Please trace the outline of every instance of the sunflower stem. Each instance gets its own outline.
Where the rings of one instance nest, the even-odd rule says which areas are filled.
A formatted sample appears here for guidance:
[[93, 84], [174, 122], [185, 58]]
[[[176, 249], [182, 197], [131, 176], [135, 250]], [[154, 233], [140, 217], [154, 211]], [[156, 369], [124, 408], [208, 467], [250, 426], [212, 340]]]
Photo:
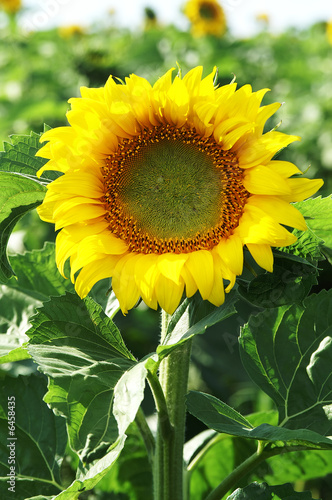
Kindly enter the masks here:
[[147, 452], [150, 463], [153, 463], [153, 458], [155, 450], [155, 443], [154, 438], [148, 425], [142, 408], [139, 408], [135, 420], [144, 442]]
[[[172, 352], [161, 362], [159, 372], [159, 381], [165, 397], [169, 422], [168, 432], [165, 433], [165, 414], [158, 412], [158, 422], [154, 478], [155, 500], [184, 500], [184, 486], [183, 475], [184, 469], [183, 452], [185, 429], [185, 419], [186, 415], [185, 402], [185, 398], [187, 391], [188, 377], [191, 349], [191, 340], [190, 340], [176, 346]], [[161, 342], [165, 337], [170, 317], [168, 314], [162, 311], [162, 327]], [[187, 320], [187, 322], [181, 322], [181, 328], [188, 328], [189, 324], [189, 314]]]

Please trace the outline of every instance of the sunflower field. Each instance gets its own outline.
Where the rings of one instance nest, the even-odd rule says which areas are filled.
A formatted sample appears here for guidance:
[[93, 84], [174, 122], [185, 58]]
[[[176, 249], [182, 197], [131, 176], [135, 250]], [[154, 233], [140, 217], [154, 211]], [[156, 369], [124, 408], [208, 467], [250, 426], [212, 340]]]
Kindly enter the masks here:
[[129, 29], [119, 26], [113, 11], [108, 11], [98, 25], [70, 25], [44, 30], [37, 15], [18, 0], [0, 0], [0, 207], [0, 498], [18, 500], [287, 500], [332, 499], [332, 196], [332, 21], [323, 21], [301, 30], [292, 27], [279, 34], [270, 32], [268, 15], [258, 16], [256, 36], [238, 39], [228, 29], [227, 16], [218, 0], [187, 0], [182, 8], [183, 27], [163, 23], [148, 5], [142, 13], [141, 28]]

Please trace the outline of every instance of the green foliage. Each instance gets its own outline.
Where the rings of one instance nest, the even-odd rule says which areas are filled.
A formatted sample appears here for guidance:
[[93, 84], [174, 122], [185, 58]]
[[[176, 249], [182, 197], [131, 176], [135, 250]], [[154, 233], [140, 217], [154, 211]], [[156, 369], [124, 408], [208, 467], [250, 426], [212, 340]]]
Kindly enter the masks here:
[[325, 198], [318, 197], [295, 203], [295, 207], [300, 211], [305, 218], [308, 228], [307, 232], [302, 232], [294, 229], [294, 233], [298, 239], [293, 245], [286, 247], [283, 251], [294, 255], [298, 255], [312, 261], [324, 259], [326, 257], [331, 258], [332, 252], [332, 196]]
[[83, 462], [90, 462], [105, 452], [109, 445], [117, 440], [118, 432], [115, 417], [111, 415], [114, 388], [123, 373], [132, 366], [134, 358], [126, 348], [117, 328], [92, 299], [81, 300], [75, 295], [67, 293], [63, 296], [51, 298], [31, 321], [33, 326], [27, 333], [30, 338], [28, 350], [30, 354], [45, 374], [51, 377], [49, 391], [45, 397], [45, 401], [60, 414], [66, 416], [71, 447], [79, 454]]
[[14, 173], [8, 173], [0, 172], [0, 179], [2, 188], [0, 194], [0, 246], [1, 250], [0, 257], [0, 281], [5, 282], [14, 274], [8, 261], [6, 254], [6, 250], [9, 237], [19, 219], [26, 213], [40, 204], [45, 196], [45, 187], [31, 179]]
[[[228, 318], [236, 313], [235, 304], [238, 299], [235, 293], [230, 293], [228, 301], [223, 306], [218, 308], [204, 304], [201, 298], [196, 294], [194, 300], [187, 299], [183, 301], [174, 313], [168, 325], [165, 339], [158, 347], [157, 352], [161, 359], [172, 351], [176, 345], [188, 340], [194, 336], [205, 332], [207, 328]], [[188, 313], [190, 316], [190, 325], [188, 330], [183, 331], [182, 325], [183, 317]]]
[[132, 424], [128, 430], [128, 436], [126, 441], [126, 445], [114, 466], [106, 476], [98, 483], [97, 490], [107, 493], [112, 492], [113, 494], [126, 495], [127, 500], [152, 500], [152, 489], [153, 483], [151, 465], [148, 459], [143, 440], [136, 425]]
[[213, 396], [197, 392], [192, 391], [188, 394], [187, 401], [187, 405], [188, 411], [201, 420], [210, 428], [224, 433], [246, 438], [273, 443], [277, 446], [287, 446], [288, 450], [292, 446], [297, 446], [299, 445], [307, 447], [332, 449], [332, 440], [321, 435], [306, 428], [293, 430], [286, 428], [274, 426], [265, 423], [255, 428], [242, 416], [233, 409]]
[[262, 484], [254, 483], [249, 485], [244, 488], [238, 489], [231, 495], [226, 500], [254, 500], [258, 499], [263, 500], [310, 500], [312, 499], [311, 493], [307, 491], [308, 492], [295, 492], [293, 488], [290, 484], [286, 484], [278, 486], [269, 486], [265, 483]]
[[[40, 135], [33, 132], [29, 135], [12, 135], [0, 155], [0, 277], [1, 283], [0, 324], [1, 385], [0, 402], [0, 497], [7, 497], [8, 447], [8, 397], [15, 395], [17, 445], [15, 499], [74, 499], [82, 498], [152, 500], [152, 463], [155, 441], [140, 407], [152, 416], [155, 408], [145, 386], [150, 382], [159, 412], [164, 402], [153, 386], [158, 368], [184, 341], [195, 340], [195, 363], [190, 384], [205, 392], [190, 391], [187, 398], [188, 411], [208, 427], [185, 444], [186, 486], [192, 500], [201, 500], [221, 490], [219, 498], [238, 499], [311, 499], [310, 492], [297, 493], [289, 483], [316, 478], [332, 472], [331, 430], [332, 292], [311, 293], [312, 287], [321, 287], [319, 272], [325, 258], [332, 259], [331, 198], [316, 198], [294, 204], [307, 219], [308, 232], [293, 231], [299, 239], [291, 246], [275, 251], [274, 273], [259, 271], [255, 277], [246, 269], [223, 306], [216, 308], [196, 296], [183, 301], [168, 323], [162, 343], [153, 334], [157, 326], [156, 316], [141, 306], [124, 318], [117, 314], [120, 307], [106, 279], [96, 285], [87, 299], [81, 300], [75, 295], [73, 282], [62, 277], [56, 268], [54, 247], [41, 232], [33, 241], [43, 248], [11, 256], [9, 264], [6, 247], [18, 221], [25, 234], [31, 233], [31, 211], [43, 201], [47, 183], [60, 174], [46, 171], [40, 180], [35, 174], [47, 161], [35, 155], [40, 146]], [[249, 40], [234, 40], [229, 34], [221, 40], [207, 37], [198, 40], [172, 26], [158, 27], [146, 32], [136, 33], [105, 25], [65, 40], [56, 30], [26, 34], [17, 32], [9, 44], [6, 35], [0, 34], [0, 103], [2, 117], [0, 134], [40, 130], [43, 120], [53, 126], [65, 125], [66, 99], [77, 94], [78, 85], [103, 86], [110, 73], [122, 79], [133, 72], [154, 81], [178, 60], [184, 73], [198, 62], [204, 66], [205, 75], [218, 65], [218, 84], [228, 83], [235, 72], [239, 87], [249, 81], [255, 89], [271, 87], [264, 103], [284, 100], [288, 104], [268, 126], [272, 127], [282, 118], [284, 132], [302, 135], [305, 140], [277, 158], [291, 160], [304, 170], [311, 163], [310, 176], [324, 176], [324, 195], [331, 191], [331, 103], [329, 97], [327, 72], [330, 56], [324, 30], [320, 24], [300, 33], [292, 30], [276, 37], [264, 32]], [[265, 410], [244, 417], [252, 409], [243, 403], [245, 394], [265, 394]], [[239, 375], [242, 368], [235, 353], [237, 328], [244, 324], [239, 342], [242, 361], [256, 388]], [[225, 403], [212, 394], [211, 378], [222, 381], [221, 394], [228, 386]], [[44, 375], [8, 376], [16, 370], [33, 371], [36, 366]], [[249, 461], [251, 465], [229, 485], [227, 478]], [[126, 345], [116, 324], [127, 324]], [[216, 336], [206, 350], [207, 328]], [[73, 465], [67, 478], [64, 474], [64, 463]], [[232, 369], [227, 371], [220, 362], [226, 358]], [[131, 353], [139, 345], [139, 360]], [[203, 378], [204, 369], [210, 372], [210, 379]]]
[[[8, 498], [11, 493], [8, 489], [9, 485], [7, 483], [11, 464], [9, 461], [11, 457], [15, 457], [14, 465], [16, 473], [20, 480], [16, 481], [15, 498], [24, 499], [37, 494], [55, 495], [61, 490], [60, 481], [60, 467], [65, 453], [67, 438], [64, 419], [57, 417], [53, 413], [42, 400], [46, 390], [46, 382], [43, 376], [31, 376], [29, 377], [20, 377], [16, 379], [7, 377], [1, 380], [0, 401], [0, 493], [2, 498]], [[13, 446], [11, 456], [9, 452], [8, 444]], [[7, 420], [7, 414], [10, 418], [10, 425]], [[15, 412], [13, 416], [9, 411]]]
[[[40, 205], [44, 198], [46, 191], [44, 184], [36, 178], [36, 172], [45, 164], [45, 160], [35, 156], [39, 148], [39, 141], [40, 135], [31, 132], [30, 136], [11, 136], [11, 143], [4, 142], [4, 151], [0, 153], [0, 180], [1, 184], [0, 201], [0, 282], [7, 282], [14, 273], [9, 263], [6, 251], [9, 238], [18, 221], [31, 210]], [[57, 177], [51, 174], [50, 179]]]
[[302, 305], [285, 306], [271, 310], [266, 310], [251, 318], [243, 330], [240, 339], [240, 349], [242, 361], [251, 378], [275, 401], [280, 415], [280, 424], [290, 429], [308, 429], [316, 431], [323, 435], [331, 435], [331, 420], [329, 415], [332, 402], [330, 395], [331, 388], [330, 371], [332, 350], [330, 334], [332, 317], [331, 298], [331, 292], [321, 291], [318, 295], [314, 294], [307, 298]]

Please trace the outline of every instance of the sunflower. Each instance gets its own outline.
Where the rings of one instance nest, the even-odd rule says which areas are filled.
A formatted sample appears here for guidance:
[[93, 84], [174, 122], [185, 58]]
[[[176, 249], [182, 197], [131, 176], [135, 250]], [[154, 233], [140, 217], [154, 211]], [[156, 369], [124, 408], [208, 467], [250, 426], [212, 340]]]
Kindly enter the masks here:
[[67, 115], [70, 126], [51, 129], [42, 136], [42, 141], [48, 141], [37, 154], [49, 160], [39, 172], [39, 177], [46, 170], [56, 170], [64, 174], [49, 184], [46, 196], [38, 211], [42, 220], [54, 223], [57, 231], [56, 250], [57, 267], [64, 276], [64, 263], [70, 258], [71, 278], [80, 297], [85, 297], [97, 281], [112, 276], [112, 286], [124, 314], [135, 305], [140, 296], [151, 309], [160, 306], [170, 314], [176, 309], [184, 292], [189, 297], [199, 291], [202, 298], [219, 307], [224, 301], [224, 279], [229, 291], [242, 271], [244, 244], [261, 268], [273, 271], [272, 246], [283, 247], [291, 244], [297, 239], [283, 225], [305, 230], [306, 224], [301, 214], [288, 202], [302, 200], [316, 192], [323, 182], [291, 176], [301, 173], [293, 163], [272, 159], [276, 152], [299, 138], [276, 131], [263, 133], [264, 122], [280, 107], [279, 103], [259, 107], [267, 88], [253, 93], [250, 84], [236, 90], [236, 82], [216, 88], [214, 82], [216, 70], [202, 80], [202, 67], [196, 67], [182, 78], [180, 74], [172, 79], [172, 68], [152, 86], [143, 78], [131, 74], [123, 84], [117, 84], [111, 76], [103, 88], [81, 88], [81, 98], [69, 99], [72, 108]]
[[74, 37], [79, 37], [85, 33], [84, 28], [78, 25], [70, 25], [66, 26], [63, 26], [58, 29], [58, 32], [61, 38], [66, 39], [68, 39]]
[[10, 13], [14, 13], [18, 12], [21, 8], [22, 7], [21, 0], [0, 0], [0, 8], [4, 9], [6, 12]]
[[217, 0], [189, 0], [184, 7], [184, 12], [192, 24], [192, 33], [196, 36], [201, 36], [207, 34], [211, 34], [217, 36], [222, 36], [226, 29], [226, 21], [224, 12]]
[[326, 24], [326, 32], [327, 38], [330, 44], [332, 45], [332, 19], [330, 19]]

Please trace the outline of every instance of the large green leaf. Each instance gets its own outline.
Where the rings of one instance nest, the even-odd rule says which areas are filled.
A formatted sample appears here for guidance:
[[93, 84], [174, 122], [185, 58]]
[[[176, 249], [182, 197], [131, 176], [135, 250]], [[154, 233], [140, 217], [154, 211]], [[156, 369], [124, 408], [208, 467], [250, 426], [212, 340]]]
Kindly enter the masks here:
[[46, 243], [43, 249], [12, 256], [11, 261], [16, 277], [12, 277], [5, 285], [0, 285], [0, 364], [29, 358], [30, 356], [25, 348], [21, 347], [28, 339], [25, 332], [31, 327], [30, 318], [35, 312], [36, 308], [41, 306], [43, 301], [48, 300], [51, 295], [55, 296], [63, 294], [67, 291], [73, 291], [74, 287], [70, 280], [65, 280], [57, 270], [55, 262], [55, 247], [53, 243]]
[[87, 472], [78, 473], [77, 479], [65, 490], [53, 498], [59, 500], [77, 500], [83, 492], [92, 490], [98, 483], [112, 468], [123, 448], [126, 440], [126, 436], [120, 436], [104, 457], [99, 460], [92, 465]]
[[304, 232], [295, 229], [294, 233], [299, 239], [292, 245], [283, 249], [283, 251], [292, 253], [313, 260], [321, 259], [326, 253], [331, 256], [332, 250], [332, 197], [330, 196], [325, 198], [319, 197], [295, 203], [295, 207], [302, 213], [306, 220], [308, 230]]
[[311, 500], [312, 496], [309, 491], [303, 492], [295, 492], [291, 484], [287, 484], [275, 486], [270, 486], [265, 483], [253, 483], [243, 488], [239, 488], [226, 499], [229, 500], [300, 500]]
[[[256, 443], [251, 440], [231, 436], [211, 430], [206, 430], [191, 440], [200, 444], [199, 454], [193, 458], [189, 466], [191, 500], [200, 500], [215, 488], [240, 464], [256, 452]], [[332, 451], [324, 450], [302, 450], [289, 453], [283, 453], [267, 458], [266, 462], [261, 462], [257, 468], [252, 470], [239, 484], [243, 485], [256, 480], [265, 481], [272, 486], [298, 480], [307, 480], [325, 476], [330, 473], [332, 465]], [[278, 416], [277, 411], [271, 412], [261, 412], [247, 416], [247, 420], [256, 428], [264, 422], [275, 426]], [[188, 445], [192, 448], [190, 441]]]
[[318, 433], [308, 429], [291, 429], [275, 426], [265, 423], [262, 424], [257, 427], [253, 427], [247, 419], [230, 407], [213, 396], [195, 391], [190, 391], [187, 397], [187, 407], [189, 412], [210, 428], [220, 432], [246, 438], [271, 442], [275, 446], [288, 448], [300, 446], [317, 449], [332, 449], [332, 439], [327, 438]]
[[302, 450], [300, 451], [294, 451], [290, 453], [284, 453], [267, 459], [266, 466], [260, 464], [259, 469], [251, 474], [252, 480], [264, 479], [269, 484], [281, 484], [285, 482], [303, 481], [323, 477], [331, 473], [332, 469], [332, 451], [326, 450]]
[[11, 263], [17, 278], [12, 278], [7, 284], [8, 287], [16, 289], [30, 297], [32, 297], [38, 301], [45, 301], [51, 296], [65, 295], [66, 291], [74, 292], [74, 286], [70, 279], [66, 279], [62, 277], [57, 268], [55, 258], [55, 244], [47, 241], [42, 249], [11, 256]]
[[114, 395], [113, 414], [117, 422], [118, 428], [120, 435], [125, 433], [130, 424], [134, 421], [138, 410], [144, 397], [144, 393], [146, 382], [146, 378], [148, 374], [148, 370], [156, 371], [158, 358], [157, 354], [152, 354], [137, 363], [131, 368], [125, 372], [119, 380], [114, 389]]
[[0, 172], [0, 182], [1, 186], [0, 195], [0, 281], [6, 282], [14, 273], [8, 261], [6, 250], [9, 238], [12, 231], [18, 221], [25, 213], [41, 204], [45, 195], [46, 189], [42, 184], [20, 174], [3, 172]]
[[[3, 142], [4, 150], [0, 152], [0, 171], [19, 173], [33, 178], [37, 180], [36, 174], [39, 169], [43, 167], [48, 160], [40, 157], [35, 156], [41, 146], [40, 140], [41, 134], [38, 134], [32, 131], [29, 135], [10, 135], [10, 142]], [[54, 179], [58, 177], [60, 173], [50, 172], [48, 171], [44, 173], [42, 178], [44, 181]], [[45, 131], [49, 129], [45, 124]]]
[[[66, 449], [67, 439], [65, 423], [64, 419], [55, 416], [42, 399], [47, 389], [45, 377], [37, 376], [15, 378], [5, 377], [0, 383], [0, 498], [14, 498], [18, 500], [24, 500], [30, 496], [39, 494], [54, 495], [61, 491], [60, 478], [60, 467]], [[14, 466], [16, 475], [15, 494], [8, 490], [8, 477], [10, 465]], [[8, 426], [7, 415], [15, 419], [13, 428], [11, 422]], [[9, 458], [15, 456], [15, 464], [8, 463]], [[14, 443], [12, 456], [9, 454], [10, 450], [9, 445]], [[17, 439], [11, 442], [11, 438]], [[8, 412], [13, 411], [14, 415]]]
[[[238, 299], [236, 292], [232, 291], [226, 298], [224, 304], [219, 307], [208, 304], [198, 296], [184, 300], [173, 314], [169, 323], [164, 341], [158, 346], [157, 351], [160, 359], [166, 356], [180, 343], [188, 340], [194, 336], [205, 332], [207, 328], [228, 318], [236, 313], [235, 304]], [[189, 316], [189, 326], [188, 328], [187, 319]]]
[[25, 333], [30, 327], [29, 318], [35, 311], [35, 306], [40, 304], [30, 297], [16, 290], [14, 290], [2, 285], [0, 288], [0, 363], [6, 363], [23, 359], [26, 359], [30, 357], [26, 349], [22, 348], [23, 343], [27, 342], [28, 338]]
[[106, 495], [111, 492], [115, 495], [124, 496], [128, 500], [153, 500], [153, 483], [151, 462], [149, 462], [145, 446], [140, 433], [136, 425], [132, 424], [127, 432], [126, 445], [110, 472], [99, 482], [96, 488], [96, 493], [102, 491]]
[[241, 296], [256, 306], [264, 308], [276, 307], [287, 304], [292, 304], [295, 302], [301, 302], [308, 294], [312, 286], [316, 284], [318, 272], [316, 266], [300, 257], [280, 252], [274, 252], [274, 260], [273, 273], [266, 273], [260, 274], [248, 283], [240, 284], [238, 289]]
[[113, 389], [125, 371], [132, 367], [135, 360], [126, 347], [118, 330], [114, 324], [91, 298], [80, 300], [77, 295], [68, 293], [64, 296], [56, 297], [45, 303], [32, 320], [33, 326], [27, 333], [30, 338], [28, 350], [43, 372], [50, 377], [49, 391], [44, 400], [57, 412], [67, 417], [67, 424], [71, 447], [78, 452], [83, 462], [95, 460], [104, 454], [111, 443], [115, 442], [118, 437], [117, 422], [112, 414], [113, 396]]
[[305, 300], [303, 305], [284, 306], [276, 309], [270, 309], [251, 317], [247, 325], [243, 328], [240, 339], [240, 350], [243, 363], [252, 380], [275, 401], [280, 415], [280, 424], [291, 429], [305, 429], [315, 431], [322, 435], [332, 435], [331, 411], [332, 407], [332, 379], [331, 375], [332, 357], [332, 289], [328, 292], [324, 290], [317, 295], [311, 295]]

